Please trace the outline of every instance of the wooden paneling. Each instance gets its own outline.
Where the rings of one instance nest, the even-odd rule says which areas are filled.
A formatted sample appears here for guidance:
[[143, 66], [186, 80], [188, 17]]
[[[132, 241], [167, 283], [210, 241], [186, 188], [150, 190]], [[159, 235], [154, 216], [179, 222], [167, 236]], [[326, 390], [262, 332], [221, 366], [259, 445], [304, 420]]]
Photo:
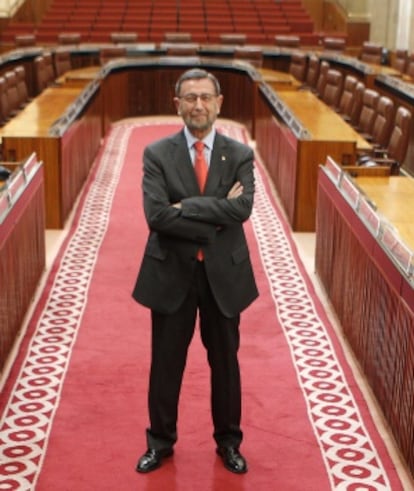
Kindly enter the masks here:
[[[175, 83], [184, 70], [189, 69], [193, 65], [180, 62], [176, 65], [166, 64], [159, 65], [155, 57], [153, 64], [131, 65], [121, 69], [117, 69], [108, 74], [103, 83], [105, 126], [106, 130], [112, 122], [126, 117], [141, 116], [148, 116], [158, 114], [176, 114], [176, 110], [173, 102]], [[222, 117], [236, 120], [245, 125], [253, 133], [253, 126], [255, 107], [255, 84], [246, 71], [222, 67], [217, 62], [211, 65], [207, 63], [201, 63], [201, 67], [209, 70], [219, 79], [224, 99], [221, 113]]]
[[62, 206], [61, 215], [62, 224], [70, 213], [78, 195], [88, 176], [91, 167], [99, 148], [102, 136], [101, 115], [102, 104], [100, 100], [100, 94], [98, 93], [85, 109], [81, 117], [77, 119], [63, 135], [59, 144], [60, 159], [61, 179], [60, 185]]
[[[2, 371], [7, 358], [18, 334], [25, 314], [32, 299], [45, 265], [44, 204], [43, 169], [40, 165], [35, 170], [35, 174], [23, 190], [21, 195], [9, 211], [5, 219], [0, 225], [0, 370]], [[20, 172], [16, 163], [15, 171]], [[14, 168], [9, 163], [9, 168]]]

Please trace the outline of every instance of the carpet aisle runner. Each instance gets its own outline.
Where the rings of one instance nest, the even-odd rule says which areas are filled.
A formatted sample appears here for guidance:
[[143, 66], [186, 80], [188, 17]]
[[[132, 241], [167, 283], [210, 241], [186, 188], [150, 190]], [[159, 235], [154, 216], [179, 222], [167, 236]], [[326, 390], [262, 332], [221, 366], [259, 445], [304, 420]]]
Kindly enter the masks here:
[[[150, 347], [150, 313], [131, 299], [131, 292], [147, 235], [140, 189], [143, 147], [150, 141], [175, 132], [180, 126], [176, 119], [160, 122], [127, 121], [114, 126], [101, 153], [95, 175], [82, 201], [70, 234], [56, 261], [1, 399], [0, 490], [75, 491], [227, 491], [398, 490], [402, 488], [393, 465], [375, 428], [326, 316], [299, 259], [289, 233], [289, 228], [273, 200], [260, 164], [256, 165], [256, 192], [254, 212], [245, 227], [261, 296], [242, 316], [240, 358], [243, 388], [243, 426], [245, 437], [242, 450], [249, 462], [249, 472], [242, 476], [229, 473], [215, 454], [209, 407], [209, 375], [206, 358], [197, 330], [191, 346], [179, 410], [179, 438], [175, 454], [156, 472], [141, 476], [134, 471], [137, 459], [146, 447], [144, 431], [148, 424], [146, 401]], [[222, 121], [219, 130], [245, 142], [247, 134], [238, 126]]]

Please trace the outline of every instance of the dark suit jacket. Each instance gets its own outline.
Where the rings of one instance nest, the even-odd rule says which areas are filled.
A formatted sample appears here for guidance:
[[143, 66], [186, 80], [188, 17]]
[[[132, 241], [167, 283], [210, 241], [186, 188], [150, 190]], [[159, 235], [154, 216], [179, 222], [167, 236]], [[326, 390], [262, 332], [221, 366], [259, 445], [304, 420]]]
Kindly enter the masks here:
[[[200, 194], [183, 130], [176, 134], [149, 145], [144, 152], [144, 172], [143, 183], [144, 209], [150, 232], [133, 294], [136, 301], [160, 313], [172, 313], [178, 309], [186, 297], [196, 263], [196, 254], [200, 246], [203, 250], [206, 273], [213, 293], [220, 309], [225, 316], [233, 317], [247, 307], [258, 295], [242, 223], [249, 218], [252, 209], [254, 192], [253, 153], [248, 146], [217, 133], [214, 142], [204, 195]], [[236, 181], [240, 181], [244, 188], [242, 196], [229, 200], [226, 196]], [[182, 209], [176, 209], [170, 205], [181, 201]]]

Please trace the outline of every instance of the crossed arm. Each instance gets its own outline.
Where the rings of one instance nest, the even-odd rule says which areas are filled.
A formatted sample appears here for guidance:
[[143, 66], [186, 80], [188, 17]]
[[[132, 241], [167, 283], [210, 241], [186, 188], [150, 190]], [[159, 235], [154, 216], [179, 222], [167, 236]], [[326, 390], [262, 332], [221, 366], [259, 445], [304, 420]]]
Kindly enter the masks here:
[[166, 235], [187, 239], [201, 243], [213, 240], [218, 231], [227, 226], [242, 222], [249, 217], [252, 209], [254, 189], [253, 162], [252, 156], [247, 152], [243, 160], [239, 163], [237, 173], [234, 177], [236, 181], [222, 198], [215, 196], [187, 196], [178, 201], [170, 201], [169, 196], [173, 190], [167, 186], [167, 178], [170, 186], [182, 186], [179, 178], [175, 181], [165, 174], [166, 170], [158, 159], [149, 153], [144, 154], [144, 174], [143, 183], [145, 215], [150, 229]]
[[[233, 199], [237, 198], [242, 195], [243, 191], [243, 186], [238, 180], [232, 187], [229, 191], [227, 195], [227, 199]], [[182, 206], [180, 202], [170, 205], [176, 208], [180, 210]]]

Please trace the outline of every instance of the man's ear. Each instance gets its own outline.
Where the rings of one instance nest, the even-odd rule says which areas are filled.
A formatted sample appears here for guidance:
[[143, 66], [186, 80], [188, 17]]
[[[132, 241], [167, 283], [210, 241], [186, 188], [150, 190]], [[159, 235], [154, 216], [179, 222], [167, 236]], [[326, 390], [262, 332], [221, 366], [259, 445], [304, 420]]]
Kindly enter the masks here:
[[176, 109], [178, 115], [181, 115], [180, 106], [180, 100], [176, 97], [173, 98]]
[[218, 116], [220, 113], [221, 108], [223, 101], [223, 96], [221, 93], [217, 98], [217, 103], [218, 107], [217, 114]]

